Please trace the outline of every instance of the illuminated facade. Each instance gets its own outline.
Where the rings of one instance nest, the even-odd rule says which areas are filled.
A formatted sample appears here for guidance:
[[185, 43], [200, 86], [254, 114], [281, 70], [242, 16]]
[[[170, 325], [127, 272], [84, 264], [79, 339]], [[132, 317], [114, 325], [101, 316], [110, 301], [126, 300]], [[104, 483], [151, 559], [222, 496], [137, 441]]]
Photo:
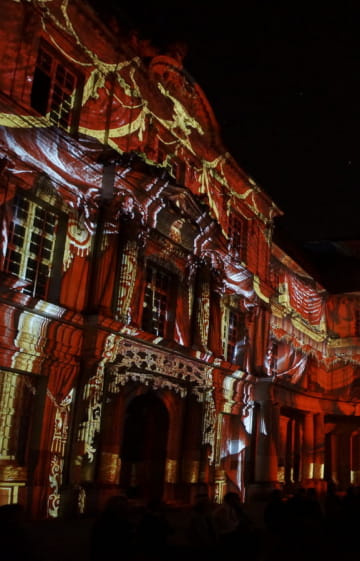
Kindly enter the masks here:
[[277, 485], [313, 484], [320, 489], [331, 479], [343, 487], [360, 481], [359, 294], [330, 295], [272, 242], [273, 220], [280, 212], [266, 194], [243, 172], [222, 145], [216, 120], [203, 92], [183, 68], [180, 54], [162, 55], [134, 37], [125, 39], [107, 28], [89, 6], [79, 0], [3, 0], [1, 21], [0, 134], [1, 237], [0, 352], [0, 503], [23, 501], [34, 517], [93, 512], [121, 488], [137, 501], [160, 496], [168, 502], [189, 503], [199, 486], [206, 485], [212, 497], [219, 501], [226, 490], [238, 490], [244, 499]]

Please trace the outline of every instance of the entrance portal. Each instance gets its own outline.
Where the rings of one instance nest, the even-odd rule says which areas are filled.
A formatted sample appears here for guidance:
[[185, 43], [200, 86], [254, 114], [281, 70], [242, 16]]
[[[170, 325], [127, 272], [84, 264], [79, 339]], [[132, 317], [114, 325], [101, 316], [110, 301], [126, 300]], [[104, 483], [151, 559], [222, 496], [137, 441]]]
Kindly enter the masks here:
[[126, 412], [122, 450], [122, 465], [120, 483], [128, 492], [130, 497], [142, 499], [146, 501], [162, 499], [164, 484], [167, 439], [168, 435], [169, 421], [168, 411], [162, 401], [151, 391], [150, 393], [134, 398]]

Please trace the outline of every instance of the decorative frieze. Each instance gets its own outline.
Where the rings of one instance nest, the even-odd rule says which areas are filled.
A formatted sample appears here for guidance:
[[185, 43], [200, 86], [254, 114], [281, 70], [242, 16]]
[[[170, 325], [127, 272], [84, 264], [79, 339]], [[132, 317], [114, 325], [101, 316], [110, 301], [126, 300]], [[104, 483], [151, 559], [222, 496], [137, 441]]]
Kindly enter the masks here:
[[167, 386], [171, 389], [175, 389], [186, 396], [186, 389], [185, 382], [189, 382], [200, 388], [206, 389], [207, 387], [211, 387], [211, 380], [209, 376], [214, 367], [196, 362], [165, 350], [159, 350], [152, 347], [148, 347], [137, 342], [121, 339], [118, 344], [117, 349], [117, 356], [114, 364], [109, 367], [112, 377], [110, 384], [109, 389], [115, 393], [118, 391], [118, 385], [122, 386], [129, 380], [135, 380], [140, 381], [146, 384], [152, 383], [156, 386], [161, 387]]
[[27, 470], [25, 466], [20, 466], [12, 464], [5, 464], [0, 466], [0, 481], [4, 481], [8, 482], [15, 481], [26, 481], [27, 477]]

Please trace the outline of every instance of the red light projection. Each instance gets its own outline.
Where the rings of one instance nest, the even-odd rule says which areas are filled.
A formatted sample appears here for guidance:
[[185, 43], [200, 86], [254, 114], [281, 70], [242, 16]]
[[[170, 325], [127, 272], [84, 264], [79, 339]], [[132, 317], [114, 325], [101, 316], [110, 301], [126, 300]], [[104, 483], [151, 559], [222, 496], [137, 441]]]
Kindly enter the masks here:
[[[55, 516], [65, 512], [89, 513], [93, 504], [99, 506], [122, 485], [135, 501], [146, 501], [155, 488], [163, 500], [190, 503], [198, 486], [205, 486], [217, 502], [232, 488], [245, 500], [257, 492], [281, 485], [288, 489], [310, 482], [321, 490], [329, 480], [343, 487], [360, 477], [358, 452], [359, 294], [330, 295], [272, 241], [273, 220], [281, 211], [240, 168], [222, 144], [219, 128], [204, 93], [183, 67], [181, 53], [163, 54], [134, 38], [112, 35], [89, 6], [62, 0], [4, 1], [0, 37], [4, 54], [0, 61], [0, 198], [1, 207], [0, 368], [0, 408], [6, 436], [0, 439], [0, 501], [27, 503], [34, 517]], [[347, 469], [339, 464], [339, 434], [346, 439]], [[162, 422], [161, 447], [149, 445]], [[147, 425], [144, 420], [147, 411], [153, 416]], [[132, 444], [138, 431], [140, 445]]]

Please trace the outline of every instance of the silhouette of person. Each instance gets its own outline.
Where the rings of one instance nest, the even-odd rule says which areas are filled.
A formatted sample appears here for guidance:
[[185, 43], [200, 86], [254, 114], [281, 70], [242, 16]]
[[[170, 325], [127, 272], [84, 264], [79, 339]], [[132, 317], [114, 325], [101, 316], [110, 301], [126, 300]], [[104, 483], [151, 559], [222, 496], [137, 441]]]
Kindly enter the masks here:
[[134, 548], [134, 529], [133, 524], [130, 519], [130, 515], [127, 498], [119, 495], [111, 497], [96, 520], [92, 529], [90, 538], [91, 554], [92, 561], [105, 561], [114, 559], [114, 551], [121, 551], [121, 559], [130, 559]]
[[167, 558], [167, 543], [168, 537], [171, 532], [171, 528], [166, 516], [166, 506], [162, 501], [154, 499], [149, 502], [141, 519], [136, 530], [136, 540], [138, 544], [138, 549], [140, 556], [143, 555], [146, 560], [159, 560]]
[[[242, 559], [246, 559], [250, 552], [252, 544], [252, 535], [255, 530], [251, 521], [244, 511], [239, 495], [233, 491], [226, 493], [222, 504], [214, 513], [214, 519], [218, 542], [220, 550], [229, 554], [236, 550], [242, 553]], [[252, 553], [254, 554], [254, 548]]]
[[25, 511], [23, 506], [18, 503], [13, 503], [0, 506], [0, 550], [1, 558], [5, 561], [37, 561], [25, 523]]
[[207, 493], [200, 493], [196, 495], [194, 504], [191, 511], [188, 528], [188, 539], [191, 551], [195, 554], [197, 559], [202, 558], [207, 559], [209, 558], [209, 554], [213, 552], [216, 545], [216, 534], [213, 517], [212, 518], [213, 509], [213, 505], [208, 497]]
[[286, 508], [285, 504], [283, 500], [282, 491], [279, 489], [274, 489], [271, 493], [268, 501], [264, 509], [264, 521], [267, 528], [271, 533], [275, 535], [279, 535], [283, 532], [286, 518], [286, 514], [285, 512]]

